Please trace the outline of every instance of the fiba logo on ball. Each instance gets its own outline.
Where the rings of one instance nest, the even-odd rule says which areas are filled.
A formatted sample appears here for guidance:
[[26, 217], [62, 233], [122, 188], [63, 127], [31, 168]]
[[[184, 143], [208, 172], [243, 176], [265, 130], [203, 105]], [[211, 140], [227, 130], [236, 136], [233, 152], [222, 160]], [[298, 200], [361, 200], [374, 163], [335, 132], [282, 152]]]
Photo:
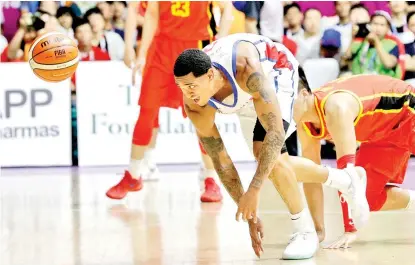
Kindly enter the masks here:
[[29, 63], [35, 75], [43, 80], [50, 82], [59, 82], [71, 77], [76, 70], [79, 62], [79, 52], [75, 41], [61, 33], [55, 32], [51, 32], [43, 35], [34, 41], [29, 51]]

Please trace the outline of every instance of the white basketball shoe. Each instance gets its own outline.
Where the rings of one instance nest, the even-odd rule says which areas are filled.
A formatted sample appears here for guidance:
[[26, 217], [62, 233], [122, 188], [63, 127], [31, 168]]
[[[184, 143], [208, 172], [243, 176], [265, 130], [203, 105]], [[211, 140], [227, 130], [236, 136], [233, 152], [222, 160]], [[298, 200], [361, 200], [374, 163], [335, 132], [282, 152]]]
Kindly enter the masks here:
[[347, 191], [340, 191], [345, 194], [346, 199], [349, 204], [352, 218], [354, 222], [355, 227], [358, 229], [364, 226], [368, 222], [370, 214], [370, 210], [366, 195], [367, 180], [366, 171], [361, 167], [356, 167], [350, 164], [343, 170], [350, 176], [351, 183]]
[[287, 247], [282, 254], [282, 258], [286, 260], [296, 260], [309, 259], [313, 257], [319, 248], [319, 240], [316, 231], [310, 232], [297, 232], [292, 235]]

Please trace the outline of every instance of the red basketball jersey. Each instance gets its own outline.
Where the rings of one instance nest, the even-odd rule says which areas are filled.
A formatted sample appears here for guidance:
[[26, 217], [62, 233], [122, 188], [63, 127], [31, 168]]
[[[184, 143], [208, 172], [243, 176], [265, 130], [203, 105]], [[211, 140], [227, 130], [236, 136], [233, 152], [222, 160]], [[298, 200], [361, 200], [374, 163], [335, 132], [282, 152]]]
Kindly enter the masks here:
[[409, 119], [413, 119], [415, 103], [415, 88], [403, 81], [391, 77], [379, 75], [359, 75], [335, 80], [314, 91], [315, 99], [315, 106], [320, 117], [321, 129], [317, 130], [309, 123], [304, 123], [304, 127], [307, 133], [312, 136], [318, 138], [324, 138], [330, 140], [331, 137], [327, 129], [324, 114], [324, 108], [328, 97], [337, 92], [345, 92], [349, 93], [358, 99], [360, 106], [360, 112], [355, 121], [355, 129], [357, 141], [361, 142], [376, 141], [383, 139], [396, 129], [401, 123]]
[[[209, 40], [213, 38], [213, 34], [210, 23], [212, 17], [211, 6], [211, 1], [162, 1], [158, 2], [159, 6], [159, 21], [156, 36], [164, 37], [177, 40], [183, 40], [188, 41]], [[139, 11], [141, 14], [145, 11], [147, 4], [145, 0], [140, 3]]]

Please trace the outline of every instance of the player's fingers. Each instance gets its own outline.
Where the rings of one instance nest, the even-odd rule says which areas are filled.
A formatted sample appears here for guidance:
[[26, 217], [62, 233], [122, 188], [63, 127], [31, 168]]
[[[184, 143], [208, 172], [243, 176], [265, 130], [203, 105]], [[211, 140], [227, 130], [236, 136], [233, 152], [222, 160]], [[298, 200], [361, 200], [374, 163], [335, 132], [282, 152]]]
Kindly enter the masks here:
[[252, 219], [251, 214], [252, 213], [248, 210], [245, 210], [242, 216], [242, 219], [246, 222], [248, 222], [248, 220]]
[[238, 221], [239, 222], [242, 215], [242, 209], [240, 209], [239, 206], [237, 212], [235, 216], [237, 222]]
[[132, 69], [132, 84], [135, 85], [136, 84], [136, 80], [137, 66], [133, 66], [135, 67]]
[[253, 221], [256, 225], [257, 221], [257, 216], [254, 212], [253, 217]]
[[262, 227], [259, 229], [259, 234], [262, 241], [264, 237], [264, 233]]

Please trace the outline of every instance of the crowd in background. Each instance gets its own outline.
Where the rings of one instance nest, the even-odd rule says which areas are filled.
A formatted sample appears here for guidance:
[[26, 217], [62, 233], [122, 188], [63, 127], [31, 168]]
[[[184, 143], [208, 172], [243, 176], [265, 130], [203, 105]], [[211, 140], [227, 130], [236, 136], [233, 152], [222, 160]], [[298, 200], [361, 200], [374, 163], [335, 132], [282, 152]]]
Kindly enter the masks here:
[[[315, 79], [323, 78], [314, 83], [320, 85], [339, 76], [369, 73], [387, 75], [415, 83], [415, 2], [395, 1], [285, 1], [270, 0], [266, 1], [233, 1], [233, 23], [230, 33], [247, 32], [261, 34], [286, 45], [296, 57], [307, 73]], [[0, 62], [27, 61], [29, 49], [35, 38], [48, 31], [56, 31], [63, 32], [77, 41], [82, 61], [123, 60], [125, 47], [124, 32], [127, 10], [127, 1], [108, 1], [104, 2], [92, 1], [0, 1]], [[135, 46], [138, 50], [144, 19], [144, 13], [140, 12], [137, 16]], [[215, 25], [219, 25], [223, 2], [212, 2]], [[76, 139], [76, 101], [73, 99], [73, 134]], [[75, 75], [72, 79], [72, 90], [74, 98], [76, 93]], [[76, 145], [73, 151], [76, 157]]]
[[[415, 31], [414, 2], [394, 1], [341, 1], [337, 2], [309, 1], [305, 2], [279, 1], [234, 1], [234, 21], [231, 33], [242, 32], [258, 33], [285, 44], [295, 55], [302, 65], [315, 59], [330, 58], [337, 61], [340, 75], [349, 74], [374, 73], [388, 75], [407, 80], [415, 78], [415, 60], [414, 35]], [[1, 62], [27, 61], [29, 46], [37, 36], [51, 30], [63, 32], [77, 40], [82, 61], [111, 60], [122, 60], [124, 56], [124, 29], [128, 3], [124, 1], [89, 2], [73, 1], [8, 1], [0, 3], [0, 21], [1, 25], [0, 46]], [[220, 20], [221, 2], [212, 2], [216, 26]], [[137, 45], [139, 42], [144, 18], [142, 12], [137, 18]]]

